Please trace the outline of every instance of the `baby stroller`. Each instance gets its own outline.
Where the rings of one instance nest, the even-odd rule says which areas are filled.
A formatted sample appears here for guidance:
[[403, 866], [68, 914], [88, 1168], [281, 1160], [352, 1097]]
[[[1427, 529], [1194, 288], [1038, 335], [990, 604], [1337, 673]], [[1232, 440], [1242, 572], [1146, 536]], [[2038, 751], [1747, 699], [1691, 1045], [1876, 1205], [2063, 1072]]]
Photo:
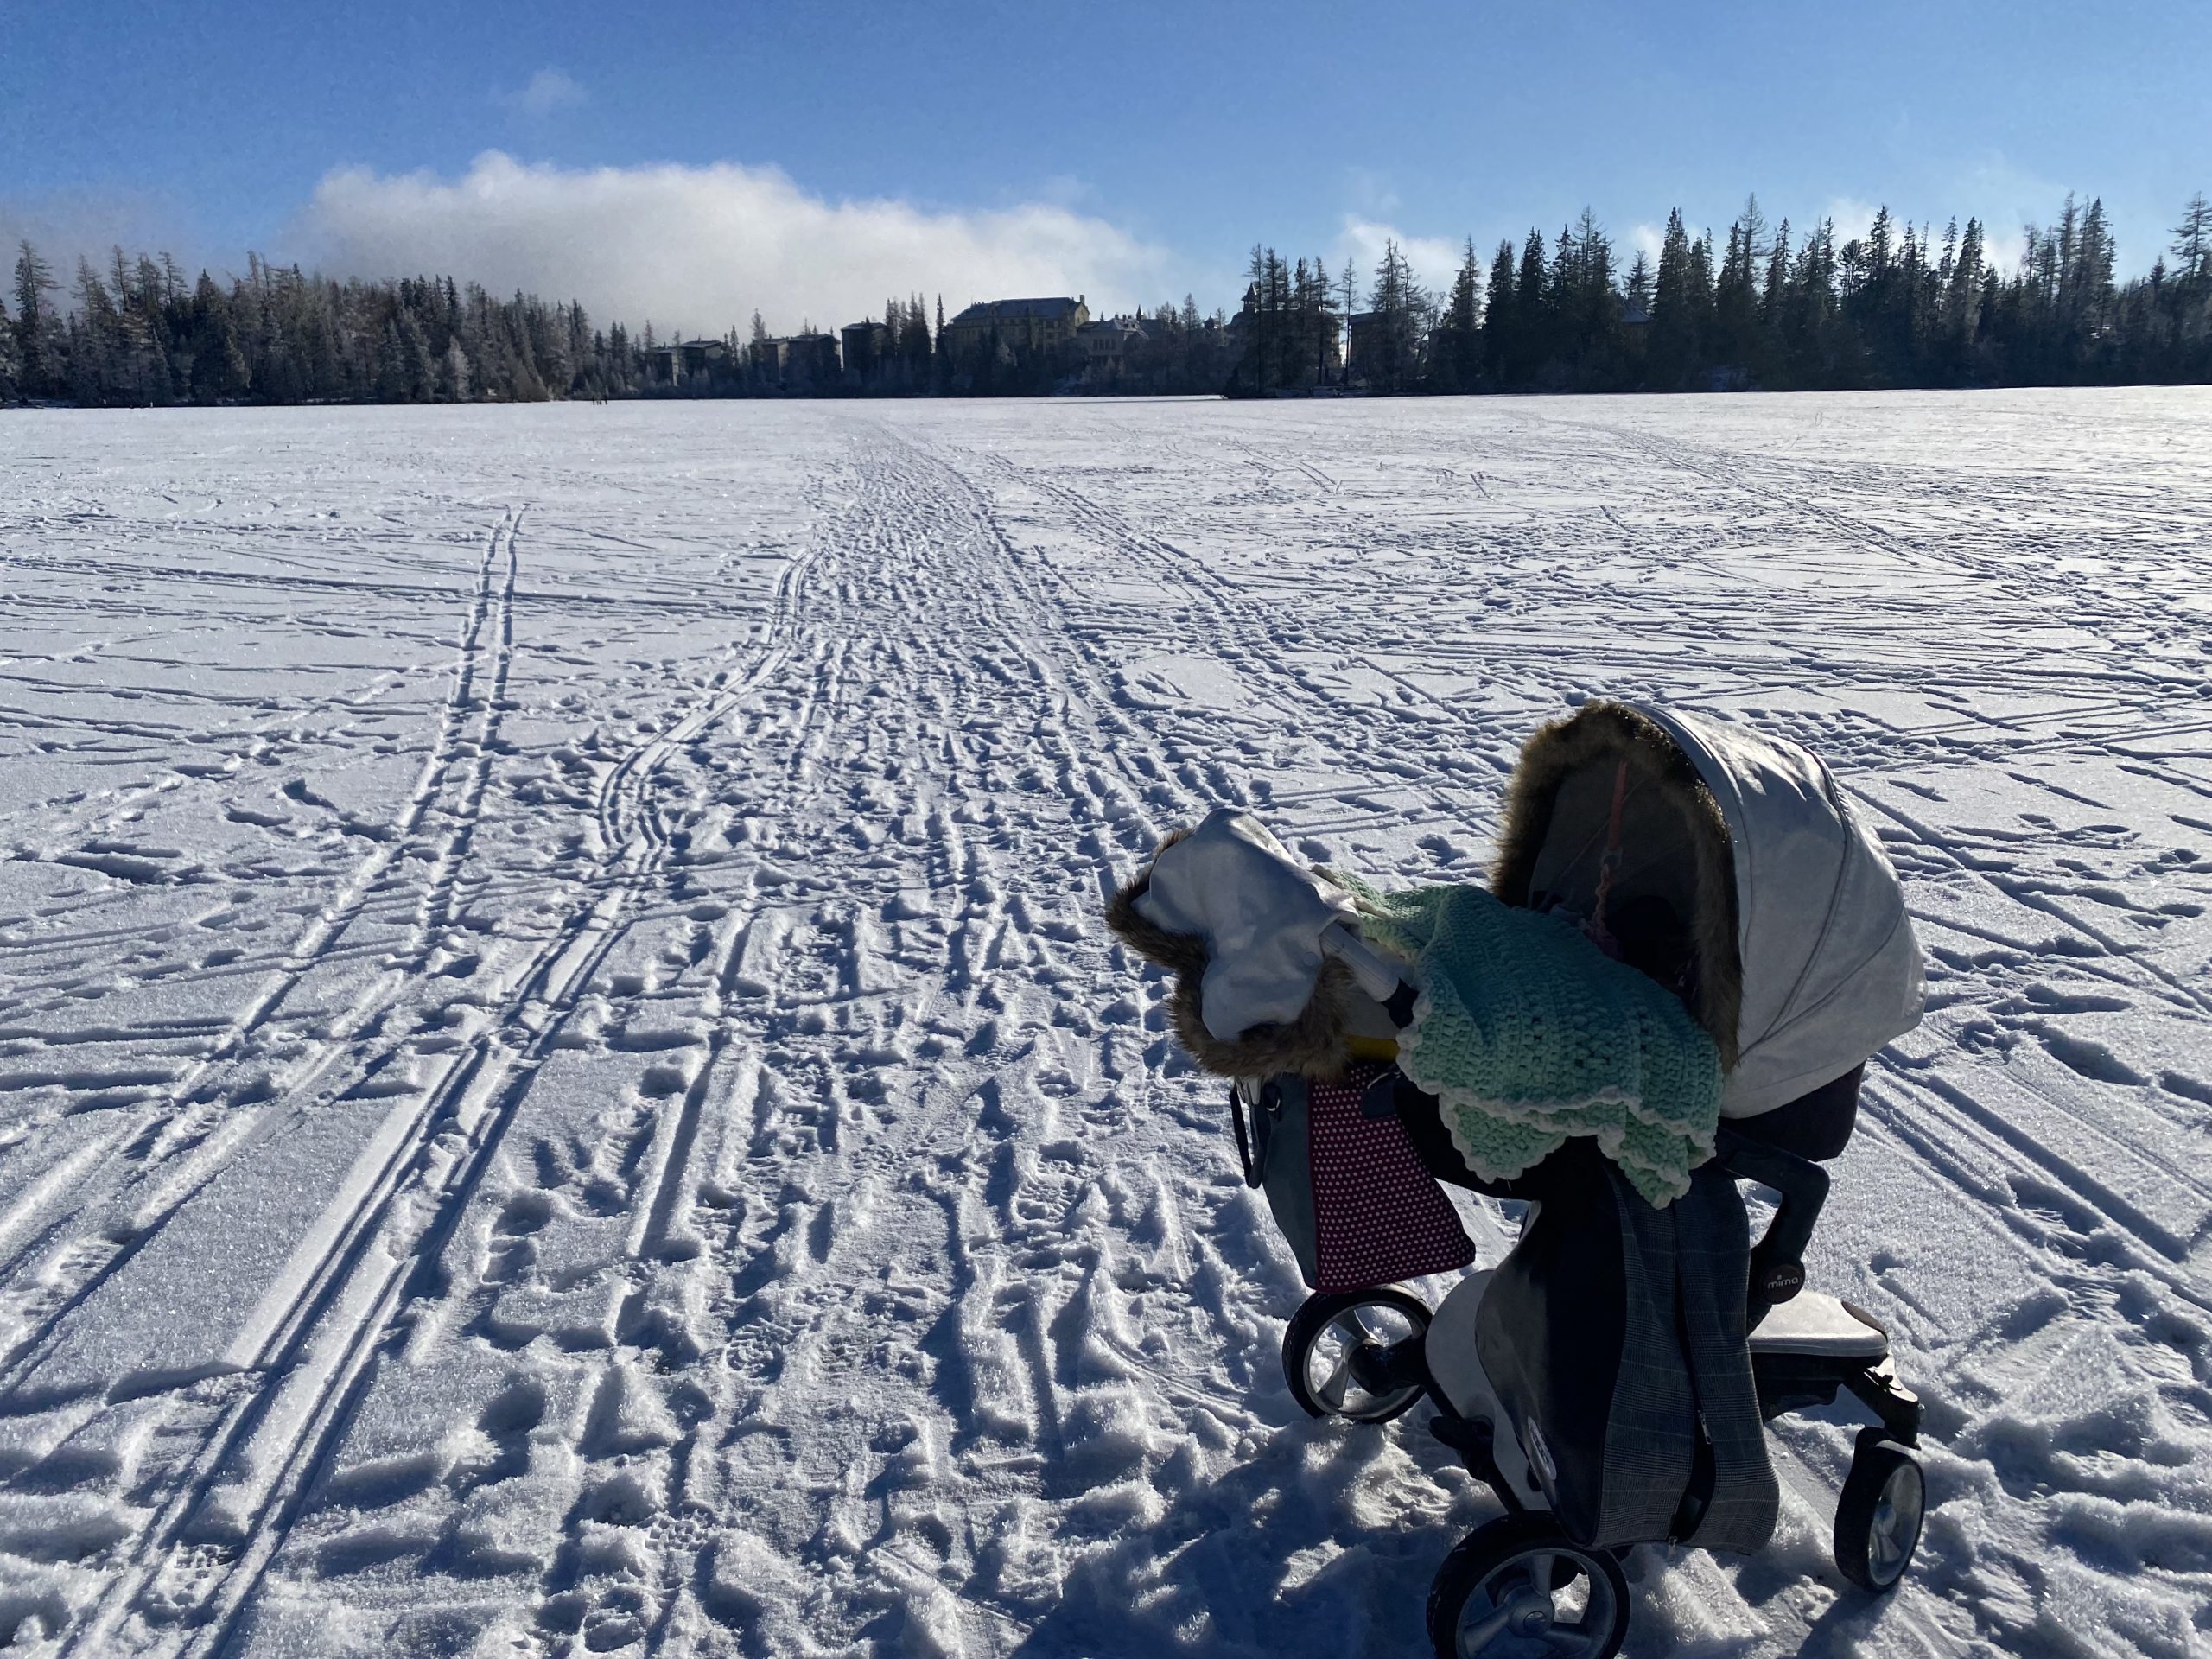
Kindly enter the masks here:
[[[1389, 962], [1337, 928], [1322, 945], [1357, 988], [1335, 1027], [1357, 1058], [1335, 1075], [1308, 1063], [1317, 1033], [1297, 1032], [1297, 1069], [1237, 1078], [1230, 1103], [1248, 1182], [1264, 1187], [1315, 1294], [1290, 1319], [1282, 1357], [1290, 1393], [1309, 1414], [1382, 1423], [1427, 1400], [1437, 1433], [1505, 1510], [1453, 1548], [1433, 1580], [1427, 1616], [1436, 1652], [1456, 1659], [1541, 1653], [1609, 1659], [1625, 1642], [1630, 1607], [1621, 1560], [1639, 1541], [1754, 1550], [1771, 1535], [1778, 1498], [1761, 1424], [1850, 1393], [1877, 1421], [1860, 1433], [1834, 1520], [1834, 1560], [1847, 1580], [1872, 1593], [1891, 1589], [1911, 1562], [1923, 1515], [1917, 1399], [1893, 1375], [1885, 1331], [1861, 1309], [1804, 1286], [1803, 1255], [1828, 1191], [1825, 1170], [1851, 1135], [1866, 1058], [1919, 1017], [1920, 960], [1894, 874], [1818, 760], [1794, 744], [1661, 710], [1596, 702], [1531, 738], [1512, 782], [1491, 892], [1508, 905], [1568, 912], [1612, 955], [1675, 991], [1716, 1044], [1725, 1069], [1715, 1155], [1663, 1211], [1642, 1201], [1588, 1140], [1573, 1140], [1512, 1180], [1484, 1179], [1466, 1166], [1429, 1096], [1391, 1065], [1387, 1033], [1410, 1022], [1415, 995]], [[1308, 1120], [1348, 1088], [1365, 1118], [1395, 1117], [1421, 1166], [1434, 1179], [1526, 1205], [1519, 1239], [1503, 1262], [1465, 1276], [1433, 1310], [1398, 1284], [1330, 1289], [1313, 1269], [1319, 1175], [1309, 1154]], [[1770, 1188], [1779, 1202], [1754, 1243], [1738, 1181]], [[1213, 1070], [1267, 1047], [1247, 1039], [1242, 1054], [1199, 1054]], [[1184, 1040], [1205, 1047], [1204, 1033], [1178, 1008]]]

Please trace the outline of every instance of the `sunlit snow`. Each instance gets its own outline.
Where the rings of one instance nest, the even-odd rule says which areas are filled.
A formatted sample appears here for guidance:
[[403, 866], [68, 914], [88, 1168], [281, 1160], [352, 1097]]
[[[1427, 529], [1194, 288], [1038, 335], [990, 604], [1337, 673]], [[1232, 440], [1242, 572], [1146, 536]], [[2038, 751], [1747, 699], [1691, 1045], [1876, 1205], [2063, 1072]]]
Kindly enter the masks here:
[[[1385, 1656], [1418, 1652], [1429, 1574], [1495, 1504], [1413, 1415], [1382, 1430], [1309, 1423], [1281, 1384], [1276, 1344], [1303, 1290], [1264, 1208], [1239, 1182], [1219, 1086], [1178, 1058], [1148, 983], [1100, 925], [1101, 894], [1172, 827], [1242, 801], [1306, 854], [1382, 880], [1480, 878], [1502, 782], [1525, 734], [1588, 693], [1663, 698], [1764, 723], [1825, 753], [1897, 862], [1931, 962], [1927, 1023], [1879, 1059], [1816, 1247], [1813, 1280], [1879, 1315], [1929, 1408], [1929, 1524], [1911, 1580], [1880, 1604], [1846, 1590], [1827, 1553], [1852, 1413], [1777, 1423], [1783, 1527], [1752, 1560], [1636, 1551], [1636, 1652], [1698, 1655], [2196, 1652], [2212, 1592], [2212, 395], [2152, 391], [1312, 404], [719, 404], [0, 414], [0, 1641], [79, 1655], [560, 1653]], [[1471, 1208], [1486, 1261], [1509, 1235]]]

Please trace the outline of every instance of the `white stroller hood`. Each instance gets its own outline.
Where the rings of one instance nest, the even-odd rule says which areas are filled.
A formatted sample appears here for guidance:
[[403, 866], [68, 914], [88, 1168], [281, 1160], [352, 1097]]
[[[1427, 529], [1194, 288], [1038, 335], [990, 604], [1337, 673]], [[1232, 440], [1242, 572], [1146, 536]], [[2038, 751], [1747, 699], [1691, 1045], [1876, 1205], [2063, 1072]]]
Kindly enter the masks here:
[[1711, 792], [1727, 825], [1733, 862], [1742, 984], [1738, 1064], [1725, 1079], [1721, 1110], [1727, 1118], [1748, 1117], [1777, 1108], [1846, 1073], [1920, 1020], [1924, 992], [1922, 957], [1894, 869], [1818, 757], [1789, 741], [1646, 704], [1637, 710], [1665, 729], [1684, 752]]

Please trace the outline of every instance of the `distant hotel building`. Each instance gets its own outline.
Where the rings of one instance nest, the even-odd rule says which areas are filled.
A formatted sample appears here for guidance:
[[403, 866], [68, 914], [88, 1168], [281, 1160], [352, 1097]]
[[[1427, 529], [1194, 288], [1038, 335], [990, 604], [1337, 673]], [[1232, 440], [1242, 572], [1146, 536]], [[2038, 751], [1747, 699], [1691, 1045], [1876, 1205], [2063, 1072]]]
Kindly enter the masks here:
[[818, 392], [836, 389], [841, 377], [837, 337], [823, 332], [756, 340], [751, 347], [755, 373], [765, 384], [793, 392]]
[[1076, 332], [1081, 352], [1082, 370], [1087, 380], [1093, 382], [1109, 381], [1119, 376], [1130, 353], [1143, 343], [1148, 331], [1147, 321], [1127, 315], [1080, 324]]
[[678, 385], [703, 378], [710, 378], [727, 370], [733, 359], [725, 340], [701, 339], [650, 348], [645, 353], [648, 385]]
[[890, 354], [893, 343], [889, 327], [882, 321], [871, 320], [848, 325], [840, 329], [842, 348], [842, 365], [847, 376], [865, 384]]
[[1016, 351], [1054, 351], [1069, 346], [1090, 317], [1084, 297], [1062, 297], [1002, 300], [970, 304], [942, 327], [936, 346], [940, 353], [957, 360], [1000, 344]]

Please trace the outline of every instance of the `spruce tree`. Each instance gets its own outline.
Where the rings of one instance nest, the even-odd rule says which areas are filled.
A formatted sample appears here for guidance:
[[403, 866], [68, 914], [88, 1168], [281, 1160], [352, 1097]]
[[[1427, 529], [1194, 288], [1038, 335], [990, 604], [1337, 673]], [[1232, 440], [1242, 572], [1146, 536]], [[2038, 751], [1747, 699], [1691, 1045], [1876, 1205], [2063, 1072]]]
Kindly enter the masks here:
[[1612, 245], [1590, 207], [1585, 207], [1575, 230], [1577, 287], [1573, 312], [1576, 345], [1573, 355], [1576, 385], [1589, 390], [1611, 389], [1625, 383], [1625, 352], [1622, 325], [1622, 297], [1615, 287]]
[[4, 300], [0, 300], [0, 403], [10, 402], [20, 395], [21, 363], [18, 342]]
[[1581, 246], [1574, 226], [1564, 225], [1555, 243], [1545, 283], [1546, 302], [1552, 330], [1546, 357], [1555, 388], [1571, 385], [1580, 342], [1577, 338], [1583, 283]]
[[2172, 231], [2171, 251], [2175, 258], [2173, 279], [2187, 288], [2212, 283], [2212, 205], [2202, 191], [2193, 195], [2184, 210], [2181, 222]]
[[1523, 245], [1514, 288], [1514, 328], [1515, 355], [1510, 370], [1517, 384], [1528, 385], [1551, 353], [1551, 313], [1545, 291], [1547, 277], [1546, 249], [1541, 232], [1532, 227]]
[[188, 344], [190, 365], [189, 377], [194, 399], [204, 404], [233, 401], [245, 393], [249, 373], [230, 299], [204, 270], [195, 285], [190, 305], [191, 321]]
[[1769, 251], [1760, 299], [1760, 312], [1770, 338], [1786, 300], [1791, 259], [1791, 226], [1787, 216], [1779, 224]]
[[1622, 295], [1625, 310], [1638, 321], [1648, 321], [1652, 296], [1652, 270], [1647, 255], [1639, 247], [1624, 276]]
[[1618, 385], [1631, 389], [1648, 381], [1649, 325], [1652, 300], [1653, 273], [1649, 258], [1639, 247], [1625, 275], [1621, 296], [1623, 322]]
[[1978, 219], [1969, 218], [1959, 240], [1944, 285], [1939, 359], [1943, 377], [1952, 384], [1967, 384], [1974, 374], [1976, 341], [1980, 322], [1983, 269], [1983, 233]]
[[1694, 373], [1700, 383], [1706, 382], [1712, 363], [1713, 344], [1715, 330], [1713, 239], [1709, 227], [1691, 246], [1686, 289], [1687, 301], [1693, 320]]
[[1739, 376], [1756, 380], [1760, 370], [1758, 289], [1759, 270], [1770, 251], [1764, 244], [1764, 223], [1755, 195], [1748, 199], [1744, 212], [1730, 227], [1726, 255], [1714, 282], [1714, 350], [1724, 364]]
[[1777, 347], [1788, 384], [1802, 387], [1827, 386], [1837, 383], [1836, 350], [1833, 340], [1837, 300], [1835, 287], [1838, 265], [1832, 219], [1816, 220], [1794, 259], [1777, 321]]
[[1692, 248], [1678, 208], [1670, 213], [1662, 238], [1654, 289], [1647, 367], [1649, 385], [1657, 390], [1677, 390], [1687, 385], [1697, 361], [1699, 321], [1692, 302], [1690, 279]]
[[451, 403], [469, 402], [471, 392], [470, 365], [457, 334], [449, 338], [437, 366], [435, 395], [438, 401]]
[[21, 382], [26, 397], [53, 396], [58, 390], [58, 364], [54, 361], [55, 321], [47, 304], [45, 296], [57, 289], [51, 270], [28, 239], [20, 242], [14, 272], [14, 289], [16, 308], [16, 333], [21, 365]]
[[378, 401], [388, 404], [410, 402], [410, 365], [397, 315], [387, 319], [382, 332], [377, 359], [375, 394]]
[[77, 309], [69, 321], [69, 394], [81, 404], [99, 404], [127, 401], [120, 374], [123, 344], [118, 311], [101, 277], [87, 258], [79, 256], [77, 276]]
[[1463, 257], [1443, 310], [1440, 346], [1436, 367], [1439, 388], [1448, 392], [1473, 391], [1480, 377], [1482, 358], [1481, 314], [1481, 287], [1483, 279], [1478, 255], [1471, 237], [1465, 244]]
[[1491, 383], [1502, 386], [1516, 384], [1512, 371], [1518, 355], [1517, 321], [1515, 312], [1515, 250], [1510, 238], [1502, 239], [1492, 255], [1486, 289], [1486, 301], [1483, 327], [1483, 364]]
[[1369, 300], [1371, 361], [1367, 366], [1367, 378], [1376, 391], [1389, 394], [1411, 389], [1419, 373], [1416, 318], [1424, 301], [1408, 262], [1394, 238], [1387, 238], [1384, 251], [1377, 264]]

